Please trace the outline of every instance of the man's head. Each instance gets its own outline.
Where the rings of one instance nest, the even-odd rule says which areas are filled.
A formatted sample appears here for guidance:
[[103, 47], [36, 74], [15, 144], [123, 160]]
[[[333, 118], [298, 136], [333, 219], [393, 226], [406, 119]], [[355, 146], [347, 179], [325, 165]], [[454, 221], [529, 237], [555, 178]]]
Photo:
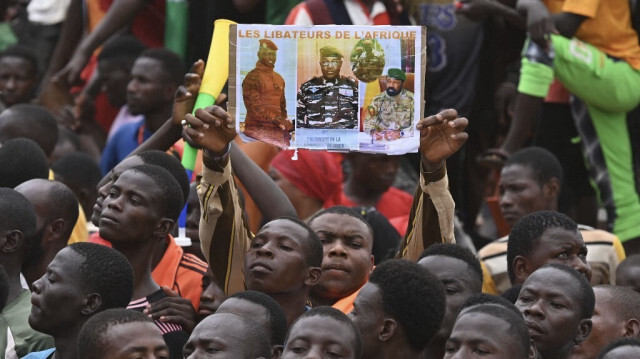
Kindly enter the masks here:
[[160, 330], [151, 319], [137, 311], [122, 309], [109, 309], [95, 315], [86, 322], [78, 336], [78, 351], [83, 357], [97, 359], [125, 359], [135, 357], [154, 359], [169, 359], [169, 349], [165, 343]]
[[354, 181], [359, 186], [372, 198], [377, 198], [389, 189], [393, 184], [396, 178], [400, 164], [400, 156], [391, 156], [379, 154], [372, 154], [352, 152], [345, 155], [345, 158], [351, 167], [351, 172], [348, 181]]
[[202, 359], [207, 358], [212, 347], [216, 352], [216, 358], [243, 359], [270, 358], [271, 354], [268, 337], [263, 327], [249, 320], [234, 314], [226, 313], [222, 314], [214, 314], [206, 318], [196, 326], [185, 346], [183, 350], [183, 354], [184, 358], [193, 359]]
[[82, 152], [76, 152], [68, 155], [53, 163], [52, 168], [55, 178], [71, 189], [77, 198], [85, 213], [91, 213], [96, 198], [98, 194], [97, 189], [97, 185], [102, 177], [99, 167], [92, 157]]
[[38, 67], [37, 56], [30, 48], [19, 45], [14, 45], [6, 49], [0, 53], [0, 98], [7, 108], [17, 104], [30, 102], [34, 95], [35, 88], [38, 84]]
[[619, 286], [630, 287], [637, 292], [640, 293], [640, 254], [635, 254], [630, 256], [629, 256], [619, 264], [616, 270], [616, 282], [615, 284]]
[[108, 197], [104, 200], [99, 229], [101, 237], [112, 242], [114, 248], [137, 247], [142, 243], [147, 243], [151, 239], [154, 245], [167, 237], [179, 215], [184, 203], [182, 191], [176, 179], [165, 169], [154, 165], [139, 165], [123, 172], [110, 188]]
[[386, 80], [386, 93], [390, 96], [397, 96], [402, 90], [403, 85], [405, 80], [406, 80], [406, 76], [405, 72], [400, 69], [394, 68], [388, 69], [388, 74]]
[[25, 138], [15, 138], [2, 143], [0, 147], [0, 187], [14, 188], [25, 181], [38, 178], [43, 179], [48, 179], [49, 170], [46, 156], [42, 150], [36, 143], [29, 139]]
[[58, 133], [58, 129], [55, 117], [50, 111], [40, 106], [28, 104], [18, 104], [5, 110], [0, 113], [0, 143], [4, 144], [8, 140], [21, 137], [30, 139], [36, 143], [44, 152], [47, 158], [53, 151], [57, 142]]
[[202, 278], [202, 292], [200, 296], [200, 302], [197, 310], [198, 318], [200, 321], [210, 315], [216, 313], [222, 303], [228, 298], [224, 291], [223, 287], [214, 275], [210, 267], [209, 267]]
[[8, 276], [6, 271], [2, 265], [0, 265], [0, 311], [2, 311], [7, 303], [7, 301], [9, 293], [9, 281]]
[[263, 226], [251, 241], [251, 245], [245, 256], [245, 266], [244, 271], [246, 285], [248, 289], [261, 291], [270, 294], [298, 292], [304, 293], [317, 282], [320, 275], [320, 268], [322, 261], [322, 246], [318, 237], [305, 223], [295, 218], [284, 217], [272, 221]]
[[14, 273], [19, 272], [26, 257], [27, 253], [32, 241], [36, 226], [36, 218], [34, 209], [30, 202], [21, 194], [13, 189], [5, 188], [0, 188], [0, 262]]
[[[336, 357], [348, 359], [359, 359], [362, 355], [362, 342], [358, 329], [347, 316], [338, 310], [331, 307], [318, 307], [306, 312], [293, 324], [287, 336], [285, 349], [281, 358], [285, 359], [308, 358], [321, 358]], [[334, 356], [327, 356], [326, 352], [333, 353]]]
[[516, 304], [524, 316], [531, 337], [543, 358], [550, 357], [551, 353], [568, 355], [574, 346], [580, 344], [589, 336], [592, 326], [591, 317], [594, 311], [595, 299], [594, 293], [587, 279], [581, 274], [568, 266], [559, 264], [549, 264], [532, 273], [524, 283]]
[[364, 353], [363, 357], [373, 358], [384, 350], [389, 350], [405, 348], [417, 353], [422, 352], [430, 341], [439, 330], [445, 310], [445, 298], [444, 289], [440, 281], [416, 263], [404, 260], [389, 260], [380, 264], [372, 273], [368, 283], [360, 290], [354, 302], [354, 308], [350, 316], [362, 334]]
[[635, 358], [640, 355], [640, 340], [629, 338], [623, 338], [625, 339], [620, 339], [610, 344], [598, 355], [597, 359], [622, 359]]
[[155, 48], [146, 50], [136, 59], [131, 70], [131, 79], [128, 84], [127, 89], [127, 103], [132, 114], [139, 115], [148, 115], [158, 113], [171, 106], [175, 91], [182, 82], [184, 74], [184, 65], [180, 57], [176, 54], [166, 49]]
[[500, 195], [500, 205], [503, 217], [511, 227], [517, 221], [526, 215], [540, 210], [556, 210], [559, 193], [563, 176], [562, 168], [558, 159], [548, 150], [538, 147], [528, 147], [511, 155], [502, 170], [499, 183]]
[[113, 308], [124, 308], [131, 301], [133, 290], [133, 271], [127, 259], [115, 250], [98, 244], [88, 243], [75, 243], [61, 250], [49, 265], [45, 274], [38, 280], [33, 283], [31, 300], [33, 305], [29, 319], [30, 326], [36, 330], [53, 336], [70, 334], [75, 329], [79, 330], [86, 320], [97, 312]]
[[323, 248], [322, 271], [319, 282], [312, 290], [312, 296], [327, 300], [336, 301], [352, 294], [365, 284], [373, 267], [374, 259], [372, 254], [373, 240], [373, 231], [367, 221], [359, 214], [347, 207], [337, 206], [322, 211], [312, 217], [308, 222], [310, 227], [320, 239]]
[[343, 55], [336, 47], [332, 46], [326, 46], [320, 49], [320, 65], [321, 69], [324, 79], [329, 80], [333, 80], [339, 77], [341, 68]]
[[576, 223], [565, 215], [555, 211], [540, 211], [525, 216], [514, 225], [508, 239], [507, 258], [508, 273], [512, 284], [522, 283], [532, 272], [548, 263], [558, 263], [568, 265], [580, 272], [590, 281], [591, 275], [591, 269], [586, 260], [587, 249]]
[[258, 61], [263, 65], [269, 67], [274, 67], [276, 60], [276, 52], [278, 48], [275, 43], [270, 40], [266, 39], [259, 40]]
[[79, 138], [76, 133], [71, 131], [64, 127], [59, 126], [58, 129], [58, 140], [54, 149], [48, 159], [49, 163], [51, 164], [57, 161], [63, 157], [70, 154], [78, 152], [82, 150], [82, 146]]
[[98, 69], [100, 77], [102, 80], [102, 88], [111, 104], [117, 107], [121, 107], [126, 104], [126, 94], [127, 86], [130, 80], [130, 72], [134, 62], [145, 49], [145, 47], [135, 36], [129, 35], [125, 35], [112, 38], [106, 42], [102, 50], [98, 56]]
[[593, 358], [609, 343], [624, 337], [637, 339], [640, 335], [640, 294], [630, 288], [605, 285], [607, 286], [597, 286], [593, 288], [595, 295], [595, 306], [594, 313], [592, 317], [593, 327], [591, 333], [586, 341], [575, 347], [572, 355], [572, 359], [584, 359]]
[[440, 343], [444, 342], [449, 336], [460, 307], [469, 296], [475, 293], [480, 293], [482, 289], [482, 270], [479, 261], [470, 251], [455, 244], [435, 244], [426, 249], [419, 260], [418, 264], [424, 268], [441, 281], [445, 289], [446, 299], [446, 311], [439, 331], [433, 340]]
[[482, 358], [509, 359], [526, 359], [533, 358], [528, 330], [522, 316], [502, 306], [494, 304], [479, 304], [464, 310], [458, 315], [450, 336], [447, 340], [444, 359], [455, 359], [476, 357], [476, 353], [482, 353]]

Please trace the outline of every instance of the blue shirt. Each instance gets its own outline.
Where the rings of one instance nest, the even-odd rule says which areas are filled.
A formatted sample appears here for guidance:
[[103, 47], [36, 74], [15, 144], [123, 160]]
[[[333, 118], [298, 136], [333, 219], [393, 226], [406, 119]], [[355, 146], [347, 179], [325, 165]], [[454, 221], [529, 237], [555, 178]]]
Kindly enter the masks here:
[[55, 352], [55, 348], [51, 348], [43, 351], [37, 352], [33, 352], [23, 357], [22, 359], [45, 359], [47, 358]]
[[[144, 119], [140, 120], [140, 121], [123, 125], [121, 127], [106, 144], [100, 162], [100, 167], [103, 175], [105, 175], [132, 152], [140, 145], [139, 138], [139, 133], [144, 124]], [[146, 141], [152, 134], [152, 132], [145, 128], [143, 131], [142, 141]]]

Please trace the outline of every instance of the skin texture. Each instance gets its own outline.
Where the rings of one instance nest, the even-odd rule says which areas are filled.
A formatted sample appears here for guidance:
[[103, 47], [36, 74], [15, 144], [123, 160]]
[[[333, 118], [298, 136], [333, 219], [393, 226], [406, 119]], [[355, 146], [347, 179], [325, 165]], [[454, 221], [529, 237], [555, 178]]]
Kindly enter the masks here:
[[503, 168], [501, 173], [499, 185], [500, 197], [500, 205], [502, 214], [506, 222], [511, 226], [520, 219], [526, 215], [541, 210], [552, 210], [557, 208], [556, 204], [559, 187], [559, 181], [553, 179], [541, 187], [531, 168], [518, 164], [513, 164]]
[[117, 107], [121, 107], [127, 103], [126, 92], [127, 87], [130, 80], [130, 69], [118, 67], [115, 61], [103, 60], [98, 63], [98, 68], [101, 80], [102, 80], [102, 89], [111, 104]]
[[386, 80], [386, 91], [389, 96], [395, 96], [400, 93], [401, 89], [402, 91], [403, 82], [402, 80], [394, 79], [396, 78], [387, 77]]
[[246, 339], [247, 332], [245, 325], [237, 315], [229, 314], [216, 314], [207, 318], [196, 327], [186, 344], [183, 350], [183, 354], [184, 358], [193, 359], [204, 359], [208, 358], [227, 359], [254, 359], [251, 355], [251, 342]]
[[352, 172], [347, 180], [345, 184], [345, 193], [351, 200], [361, 205], [375, 205], [379, 200], [381, 195], [389, 189], [395, 180], [400, 164], [400, 158], [397, 156], [390, 156], [377, 154], [349, 153], [347, 158], [352, 167]]
[[227, 298], [223, 290], [218, 285], [210, 268], [209, 267], [202, 280], [202, 286], [203, 290], [200, 299], [200, 303], [197, 314], [200, 321], [212, 314], [216, 313], [220, 306]]
[[371, 253], [373, 241], [372, 235], [367, 225], [355, 218], [347, 215], [328, 213], [314, 219], [310, 226], [319, 237], [323, 246], [322, 274], [318, 283], [312, 290], [312, 299], [328, 303], [334, 302], [353, 293], [365, 284], [373, 268], [374, 258]]
[[522, 352], [518, 338], [510, 332], [510, 325], [505, 321], [496, 317], [483, 313], [473, 312], [475, 313], [461, 314], [456, 321], [446, 345], [444, 359], [470, 359], [474, 358], [497, 359], [523, 359]]
[[309, 196], [303, 192], [285, 177], [281, 175], [279, 171], [272, 167], [270, 167], [268, 174], [269, 176], [274, 182], [284, 193], [291, 202], [297, 213], [298, 218], [305, 219], [311, 216], [321, 209], [323, 204], [322, 200], [315, 198]]
[[353, 333], [349, 329], [347, 325], [329, 317], [321, 316], [314, 316], [300, 319], [291, 329], [286, 346], [281, 359], [312, 358], [320, 358], [324, 359], [337, 358], [355, 358], [355, 338]]
[[619, 266], [616, 275], [616, 285], [630, 287], [636, 292], [640, 293], [640, 267], [634, 266], [629, 265], [621, 269]]
[[19, 57], [9, 56], [0, 59], [0, 97], [7, 107], [20, 103], [28, 103], [32, 99], [37, 82], [35, 70], [27, 60]]
[[136, 156], [131, 156], [121, 162], [108, 173], [106, 177], [108, 178], [104, 184], [98, 188], [98, 197], [94, 206], [91, 220], [94, 225], [98, 226], [103, 207], [103, 203], [107, 196], [111, 187], [124, 171], [136, 166], [144, 164], [141, 158]]
[[575, 344], [583, 342], [589, 334], [591, 327], [591, 319], [581, 319], [581, 306], [582, 300], [579, 286], [570, 275], [554, 268], [543, 268], [533, 273], [523, 285], [519, 296], [515, 304], [523, 314], [531, 336], [543, 358], [561, 358], [566, 357]]
[[127, 102], [130, 112], [135, 115], [153, 113], [166, 106], [166, 102], [171, 102], [174, 94], [175, 88], [169, 85], [169, 81], [168, 74], [162, 69], [162, 65], [158, 60], [144, 57], [140, 57], [135, 62], [131, 70], [131, 79], [127, 87]]
[[238, 298], [229, 298], [220, 305], [216, 313], [224, 313], [233, 314], [250, 320], [263, 327], [266, 333], [271, 333], [270, 324], [270, 314], [266, 308], [250, 301]]
[[382, 301], [382, 295], [378, 286], [372, 283], [366, 283], [359, 292], [354, 302], [354, 309], [349, 315], [361, 334], [363, 349], [363, 358], [376, 357], [378, 353], [382, 350], [383, 343], [380, 339], [380, 335], [385, 317]]
[[189, 196], [187, 200], [187, 211], [185, 227], [186, 236], [190, 238], [192, 242], [191, 246], [182, 248], [187, 253], [191, 253], [197, 256], [204, 261], [204, 256], [201, 250], [201, 244], [199, 234], [199, 222], [201, 214], [201, 209], [197, 194], [197, 183], [192, 183], [190, 186]]
[[150, 322], [146, 323], [138, 322], [121, 324], [110, 327], [104, 337], [106, 344], [103, 348], [103, 354], [102, 358], [117, 359], [143, 358], [148, 359], [169, 359], [169, 350], [163, 339], [161, 332], [154, 323]]
[[[320, 61], [320, 65], [323, 76], [327, 80], [333, 80], [339, 77], [342, 63], [342, 59], [338, 57], [322, 57]], [[323, 62], [328, 62], [329, 64], [323, 66]]]

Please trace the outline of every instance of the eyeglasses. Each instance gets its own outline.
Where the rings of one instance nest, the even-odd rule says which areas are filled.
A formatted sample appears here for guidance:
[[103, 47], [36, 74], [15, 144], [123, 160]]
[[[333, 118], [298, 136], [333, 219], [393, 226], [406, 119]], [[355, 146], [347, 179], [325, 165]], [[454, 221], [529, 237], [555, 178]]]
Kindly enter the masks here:
[[339, 60], [333, 60], [329, 61], [322, 61], [319, 63], [323, 66], [329, 66], [329, 65], [333, 66], [337, 66], [342, 62]]

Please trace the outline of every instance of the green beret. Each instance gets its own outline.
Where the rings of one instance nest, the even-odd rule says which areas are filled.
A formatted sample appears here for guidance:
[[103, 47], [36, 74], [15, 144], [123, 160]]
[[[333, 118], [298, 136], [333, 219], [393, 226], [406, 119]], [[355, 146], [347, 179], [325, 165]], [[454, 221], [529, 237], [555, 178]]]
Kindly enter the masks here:
[[321, 55], [321, 57], [337, 57], [342, 58], [343, 56], [342, 54], [336, 47], [332, 46], [325, 46], [319, 50]]
[[261, 39], [260, 41], [259, 39], [260, 47], [261, 48], [265, 48], [273, 50], [278, 50], [278, 48], [275, 43], [274, 44], [271, 40], [265, 39]]
[[388, 77], [389, 77], [403, 81], [407, 80], [406, 79], [406, 75], [405, 72], [400, 69], [394, 68], [392, 68], [388, 70]]

